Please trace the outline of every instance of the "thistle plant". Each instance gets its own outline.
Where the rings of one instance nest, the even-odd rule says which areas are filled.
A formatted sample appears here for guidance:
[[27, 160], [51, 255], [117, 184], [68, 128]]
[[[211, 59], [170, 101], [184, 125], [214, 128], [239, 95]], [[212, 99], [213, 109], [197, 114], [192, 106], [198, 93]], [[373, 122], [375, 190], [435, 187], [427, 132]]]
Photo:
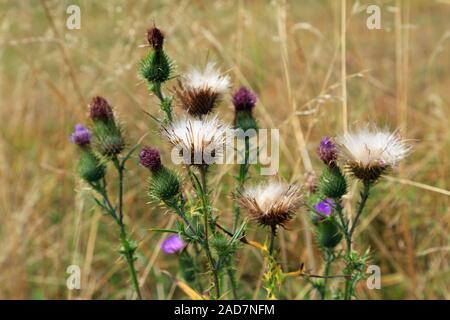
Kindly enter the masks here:
[[140, 71], [141, 76], [146, 80], [149, 90], [160, 100], [160, 108], [165, 114], [164, 122], [172, 121], [172, 97], [164, 95], [162, 89], [163, 84], [171, 78], [174, 68], [174, 64], [164, 50], [164, 43], [165, 37], [163, 32], [154, 26], [147, 31], [147, 40], [151, 48], [147, 55], [141, 60]]
[[[317, 149], [317, 155], [324, 165], [320, 173], [309, 172], [303, 186], [284, 183], [280, 177], [250, 184], [249, 180], [254, 178], [250, 150], [260, 151], [251, 144], [259, 126], [254, 111], [258, 98], [249, 88], [241, 87], [228, 97], [231, 86], [230, 76], [221, 72], [214, 62], [208, 62], [204, 68], [192, 68], [178, 76], [172, 95], [165, 95], [167, 84], [173, 77], [174, 64], [165, 51], [165, 34], [155, 26], [147, 31], [149, 50], [140, 63], [140, 74], [151, 92], [157, 99], [163, 118], [148, 113], [155, 122], [156, 132], [170, 150], [171, 163], [163, 158], [163, 147], [136, 145], [132, 148], [128, 148], [122, 126], [108, 101], [101, 97], [94, 97], [89, 108], [90, 126], [77, 125], [70, 139], [77, 147], [80, 156], [77, 169], [79, 175], [95, 192], [95, 203], [116, 222], [122, 247], [121, 252], [127, 262], [132, 282], [138, 298], [142, 298], [134, 262], [137, 245], [131, 238], [124, 222], [125, 209], [123, 199], [126, 164], [136, 150], [140, 148], [137, 156], [141, 169], [146, 171], [148, 180], [146, 188], [149, 202], [171, 212], [177, 217], [174, 227], [167, 229], [149, 229], [153, 232], [170, 233], [162, 242], [160, 249], [166, 254], [177, 258], [185, 292], [198, 298], [224, 299], [230, 295], [235, 299], [244, 298], [236, 271], [240, 251], [245, 245], [259, 249], [265, 264], [263, 286], [269, 300], [283, 296], [280, 290], [284, 280], [299, 276], [309, 282], [322, 299], [340, 298], [349, 299], [355, 296], [355, 286], [364, 276], [364, 268], [370, 256], [368, 248], [361, 254], [356, 250], [354, 234], [373, 188], [386, 172], [390, 171], [410, 152], [411, 146], [394, 132], [366, 128], [334, 137], [323, 137]], [[278, 260], [276, 239], [280, 228], [286, 228], [301, 210], [309, 215], [317, 246], [323, 256], [323, 271], [316, 275], [302, 267], [296, 271], [288, 271]], [[235, 185], [229, 188], [233, 203], [230, 209], [215, 205], [213, 195], [216, 189], [211, 178], [224, 156], [224, 151], [230, 143], [228, 135], [231, 131], [235, 135], [245, 133], [245, 144], [241, 155], [243, 160], [233, 171]], [[353, 217], [344, 208], [350, 179], [356, 179], [361, 185], [359, 204]], [[266, 241], [261, 243], [247, 238], [247, 227], [253, 223], [266, 232]], [[233, 105], [234, 122], [230, 125], [221, 119], [219, 111], [226, 100]], [[116, 187], [111, 188], [107, 186], [109, 165], [117, 172]], [[346, 281], [343, 289], [337, 288], [338, 283], [332, 279], [342, 279]], [[115, 202], [110, 195], [111, 190], [116, 192]]]
[[381, 177], [384, 174], [397, 166], [399, 162], [407, 156], [411, 150], [411, 145], [405, 140], [400, 137], [396, 132], [392, 133], [387, 131], [383, 131], [376, 128], [372, 129], [367, 127], [358, 131], [342, 135], [337, 138], [339, 153], [339, 157], [342, 161], [346, 171], [362, 183], [362, 189], [360, 192], [360, 200], [357, 208], [355, 217], [351, 222], [342, 215], [341, 225], [346, 241], [346, 252], [345, 256], [346, 262], [346, 272], [348, 276], [346, 282], [344, 296], [345, 299], [351, 299], [354, 293], [354, 288], [361, 275], [360, 265], [367, 259], [367, 253], [360, 257], [352, 251], [352, 247], [353, 235], [363, 212], [371, 190]]
[[[81, 125], [76, 125], [75, 130], [71, 136], [71, 141], [79, 147], [80, 153], [80, 158], [78, 168], [78, 172], [81, 178], [86, 181], [97, 194], [94, 198], [97, 205], [108, 215], [114, 220], [119, 229], [119, 237], [121, 244], [120, 252], [126, 260], [129, 270], [132, 282], [138, 299], [142, 299], [137, 277], [135, 266], [135, 252], [137, 248], [137, 244], [132, 240], [128, 233], [124, 220], [124, 210], [123, 203], [125, 164], [135, 149], [134, 147], [124, 156], [121, 155], [125, 148], [125, 142], [121, 128], [108, 101], [102, 97], [98, 96], [93, 98], [89, 106], [89, 116], [92, 122], [92, 129], [90, 130]], [[112, 163], [117, 172], [118, 177], [117, 182], [117, 200], [115, 204], [112, 202], [107, 185], [107, 163]]]
[[[345, 286], [343, 294], [343, 299], [351, 299], [354, 295], [354, 290], [358, 281], [364, 277], [363, 269], [369, 256], [368, 250], [361, 256], [353, 248], [353, 236], [368, 199], [370, 191], [383, 174], [392, 168], [409, 153], [411, 147], [395, 133], [391, 133], [377, 129], [371, 130], [365, 128], [359, 131], [338, 136], [335, 140], [325, 136], [321, 141], [317, 151], [319, 157], [325, 165], [319, 180], [317, 188], [311, 188], [309, 195], [309, 206], [311, 213], [312, 221], [316, 228], [316, 234], [317, 242], [324, 255], [325, 267], [325, 281], [315, 282], [314, 286], [318, 289], [323, 299], [327, 297], [327, 287], [331, 264], [343, 257], [345, 264], [344, 272]], [[358, 206], [354, 217], [348, 217], [345, 213], [343, 207], [343, 197], [347, 192], [347, 180], [345, 173], [361, 181], [362, 185]], [[334, 250], [343, 239], [345, 239], [344, 253], [342, 256]]]
[[299, 187], [295, 185], [289, 185], [279, 182], [272, 182], [265, 184], [261, 184], [247, 188], [241, 193], [238, 200], [241, 207], [245, 209], [251, 219], [255, 221], [261, 226], [269, 228], [269, 243], [267, 259], [268, 268], [265, 276], [266, 282], [267, 297], [271, 299], [276, 297], [276, 287], [281, 284], [280, 270], [276, 261], [276, 256], [274, 253], [275, 240], [278, 228], [283, 227], [292, 219], [299, 208], [301, 204], [302, 194]]

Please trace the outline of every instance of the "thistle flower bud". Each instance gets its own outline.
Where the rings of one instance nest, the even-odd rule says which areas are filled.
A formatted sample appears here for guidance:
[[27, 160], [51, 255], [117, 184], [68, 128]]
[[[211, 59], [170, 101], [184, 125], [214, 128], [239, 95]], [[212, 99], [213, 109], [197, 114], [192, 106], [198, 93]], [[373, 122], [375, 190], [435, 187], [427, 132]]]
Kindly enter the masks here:
[[82, 147], [90, 144], [91, 138], [91, 132], [87, 128], [80, 124], [76, 124], [75, 127], [74, 131], [71, 135], [70, 138], [71, 142], [77, 145]]
[[164, 33], [159, 29], [155, 27], [153, 27], [147, 31], [147, 39], [150, 45], [156, 50], [162, 50], [164, 41]]
[[87, 148], [82, 151], [78, 165], [78, 172], [82, 179], [88, 182], [94, 182], [99, 180], [104, 177], [106, 172], [106, 168], [99, 160], [95, 155], [90, 148]]
[[334, 166], [332, 167], [328, 167], [323, 171], [321, 176], [319, 180], [319, 192], [324, 196], [328, 198], [339, 198], [346, 194], [347, 190], [347, 184], [346, 180], [338, 166]]
[[323, 248], [332, 249], [338, 245], [342, 238], [342, 234], [340, 231], [336, 221], [334, 217], [330, 217], [323, 220], [318, 223], [316, 232], [317, 240], [318, 244]]
[[235, 114], [234, 125], [236, 129], [241, 129], [245, 132], [252, 129], [257, 131], [258, 127], [258, 126], [256, 121], [251, 112], [252, 111], [246, 110], [240, 110], [235, 112]]
[[105, 98], [97, 96], [92, 99], [90, 106], [90, 118], [94, 121], [93, 131], [94, 135], [93, 136], [92, 143], [95, 150], [103, 156], [109, 158], [121, 153], [125, 147], [125, 142], [122, 135], [122, 131], [114, 116], [113, 110]]
[[170, 74], [172, 69], [172, 63], [162, 49], [161, 51], [154, 51], [149, 53], [141, 62], [141, 66], [140, 71], [142, 76], [151, 84], [158, 83], [162, 83], [166, 81], [170, 78]]
[[89, 106], [89, 115], [90, 117], [94, 122], [99, 121], [105, 122], [105, 123], [113, 120], [114, 118], [113, 112], [111, 107], [106, 99], [100, 96], [95, 96], [92, 100]]
[[162, 165], [161, 165], [158, 170], [152, 172], [152, 177], [149, 184], [149, 195], [152, 200], [157, 201], [161, 201], [166, 203], [170, 203], [174, 200], [176, 196], [180, 194], [181, 183], [177, 174]]
[[326, 165], [330, 166], [334, 165], [337, 159], [337, 147], [335, 143], [329, 138], [324, 136], [320, 142], [317, 152], [319, 157]]
[[167, 254], [175, 254], [180, 252], [185, 248], [186, 244], [179, 235], [175, 234], [168, 237], [162, 242], [161, 247], [162, 251]]
[[149, 169], [153, 172], [158, 171], [161, 167], [161, 160], [159, 151], [150, 147], [143, 147], [140, 152], [139, 154], [140, 164], [145, 167]]
[[252, 129], [257, 130], [257, 124], [252, 114], [252, 111], [256, 103], [257, 99], [256, 95], [249, 90], [245, 87], [241, 87], [232, 97], [232, 102], [235, 108], [235, 118], [234, 120], [235, 128], [239, 128], [245, 131]]
[[243, 86], [232, 96], [232, 102], [236, 110], [237, 111], [246, 110], [251, 111], [254, 107], [257, 101], [257, 98], [255, 94], [250, 91], [250, 90]]

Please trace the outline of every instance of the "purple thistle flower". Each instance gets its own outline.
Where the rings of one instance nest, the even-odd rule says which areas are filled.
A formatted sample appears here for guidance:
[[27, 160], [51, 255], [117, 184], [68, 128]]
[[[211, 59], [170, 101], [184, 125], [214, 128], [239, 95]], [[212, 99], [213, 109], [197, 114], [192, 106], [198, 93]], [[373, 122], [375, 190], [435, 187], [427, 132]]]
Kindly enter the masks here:
[[76, 124], [75, 127], [74, 131], [71, 135], [70, 138], [71, 142], [75, 144], [80, 146], [84, 146], [89, 144], [91, 139], [91, 132], [87, 128], [80, 124]]
[[257, 101], [257, 96], [248, 89], [246, 87], [242, 86], [232, 97], [232, 102], [237, 110], [252, 110], [252, 109], [255, 105]]
[[178, 253], [182, 251], [186, 245], [186, 244], [178, 234], [176, 234], [168, 237], [163, 241], [161, 245], [161, 249], [167, 254], [173, 254]]
[[162, 49], [163, 48], [164, 38], [164, 33], [159, 29], [155, 27], [153, 27], [147, 31], [147, 39], [149, 43], [154, 49], [158, 51]]
[[314, 208], [319, 216], [323, 218], [329, 217], [332, 213], [333, 210], [335, 206], [335, 203], [333, 199], [329, 198], [326, 199], [321, 201], [314, 206]]
[[335, 143], [329, 138], [327, 137], [323, 137], [317, 150], [320, 159], [327, 165], [333, 165], [335, 162], [337, 158], [337, 147]]
[[160, 152], [156, 149], [149, 147], [143, 147], [139, 153], [140, 164], [145, 167], [149, 169], [153, 172], [157, 171], [161, 166], [161, 163]]
[[107, 122], [113, 119], [114, 117], [113, 112], [111, 107], [106, 99], [100, 96], [95, 96], [92, 100], [89, 106], [90, 110], [89, 109], [89, 114], [90, 118], [94, 121], [98, 121]]

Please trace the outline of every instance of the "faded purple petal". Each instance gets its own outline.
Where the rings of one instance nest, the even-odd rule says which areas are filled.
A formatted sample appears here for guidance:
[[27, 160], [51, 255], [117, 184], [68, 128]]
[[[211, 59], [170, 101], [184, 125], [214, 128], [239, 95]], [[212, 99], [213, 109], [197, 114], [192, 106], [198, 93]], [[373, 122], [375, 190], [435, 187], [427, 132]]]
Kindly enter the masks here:
[[321, 201], [314, 206], [314, 208], [319, 215], [324, 218], [330, 216], [335, 206], [335, 203], [333, 199], [328, 198], [326, 199]]
[[179, 235], [175, 234], [177, 235], [172, 235], [168, 237], [163, 241], [161, 245], [161, 249], [167, 254], [174, 254], [182, 251], [186, 245]]
[[256, 95], [250, 91], [250, 90], [245, 87], [241, 87], [233, 96], [232, 98], [232, 102], [236, 109], [237, 110], [250, 110], [255, 106], [257, 99]]
[[151, 170], [151, 171], [155, 171], [159, 169], [161, 167], [161, 163], [160, 152], [156, 149], [149, 147], [143, 147], [139, 153], [139, 157], [141, 165]]
[[325, 164], [329, 165], [334, 164], [337, 158], [337, 149], [336, 145], [331, 139], [327, 137], [323, 137], [321, 141], [317, 150], [319, 157]]
[[164, 36], [163, 32], [159, 29], [155, 27], [153, 27], [147, 31], [147, 39], [150, 45], [156, 50], [161, 50], [163, 46], [164, 40]]
[[89, 144], [91, 139], [91, 132], [87, 128], [80, 124], [76, 124], [74, 132], [71, 134], [70, 138], [71, 142], [80, 146], [83, 146]]

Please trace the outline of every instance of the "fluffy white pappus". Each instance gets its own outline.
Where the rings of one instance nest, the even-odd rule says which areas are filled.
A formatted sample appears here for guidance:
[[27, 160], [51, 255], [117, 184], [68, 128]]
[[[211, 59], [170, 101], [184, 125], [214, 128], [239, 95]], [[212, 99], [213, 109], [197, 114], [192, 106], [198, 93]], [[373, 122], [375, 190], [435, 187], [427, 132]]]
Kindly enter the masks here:
[[216, 163], [218, 158], [222, 156], [228, 144], [227, 133], [228, 135], [234, 131], [230, 126], [224, 123], [216, 116], [210, 117], [206, 116], [200, 119], [187, 116], [181, 119], [175, 121], [163, 127], [163, 134], [169, 141], [179, 152], [183, 152], [184, 164], [209, 164]]
[[182, 82], [184, 87], [188, 89], [200, 90], [201, 89], [209, 89], [215, 92], [220, 93], [225, 93], [229, 89], [230, 85], [230, 79], [228, 75], [221, 74], [219, 70], [215, 67], [215, 63], [209, 62], [203, 70], [196, 68], [192, 69], [184, 75]]
[[412, 146], [405, 140], [400, 137], [397, 132], [392, 132], [375, 129], [370, 129], [366, 127], [358, 131], [345, 134], [336, 138], [339, 150], [339, 156], [345, 161], [356, 163], [364, 167], [374, 167], [378, 166], [387, 167], [391, 167], [395, 166], [410, 153]]
[[245, 188], [238, 198], [240, 205], [248, 211], [250, 217], [254, 219], [263, 225], [283, 225], [291, 219], [301, 204], [302, 195], [300, 187], [296, 185], [291, 185], [281, 182], [273, 182], [260, 184]]

